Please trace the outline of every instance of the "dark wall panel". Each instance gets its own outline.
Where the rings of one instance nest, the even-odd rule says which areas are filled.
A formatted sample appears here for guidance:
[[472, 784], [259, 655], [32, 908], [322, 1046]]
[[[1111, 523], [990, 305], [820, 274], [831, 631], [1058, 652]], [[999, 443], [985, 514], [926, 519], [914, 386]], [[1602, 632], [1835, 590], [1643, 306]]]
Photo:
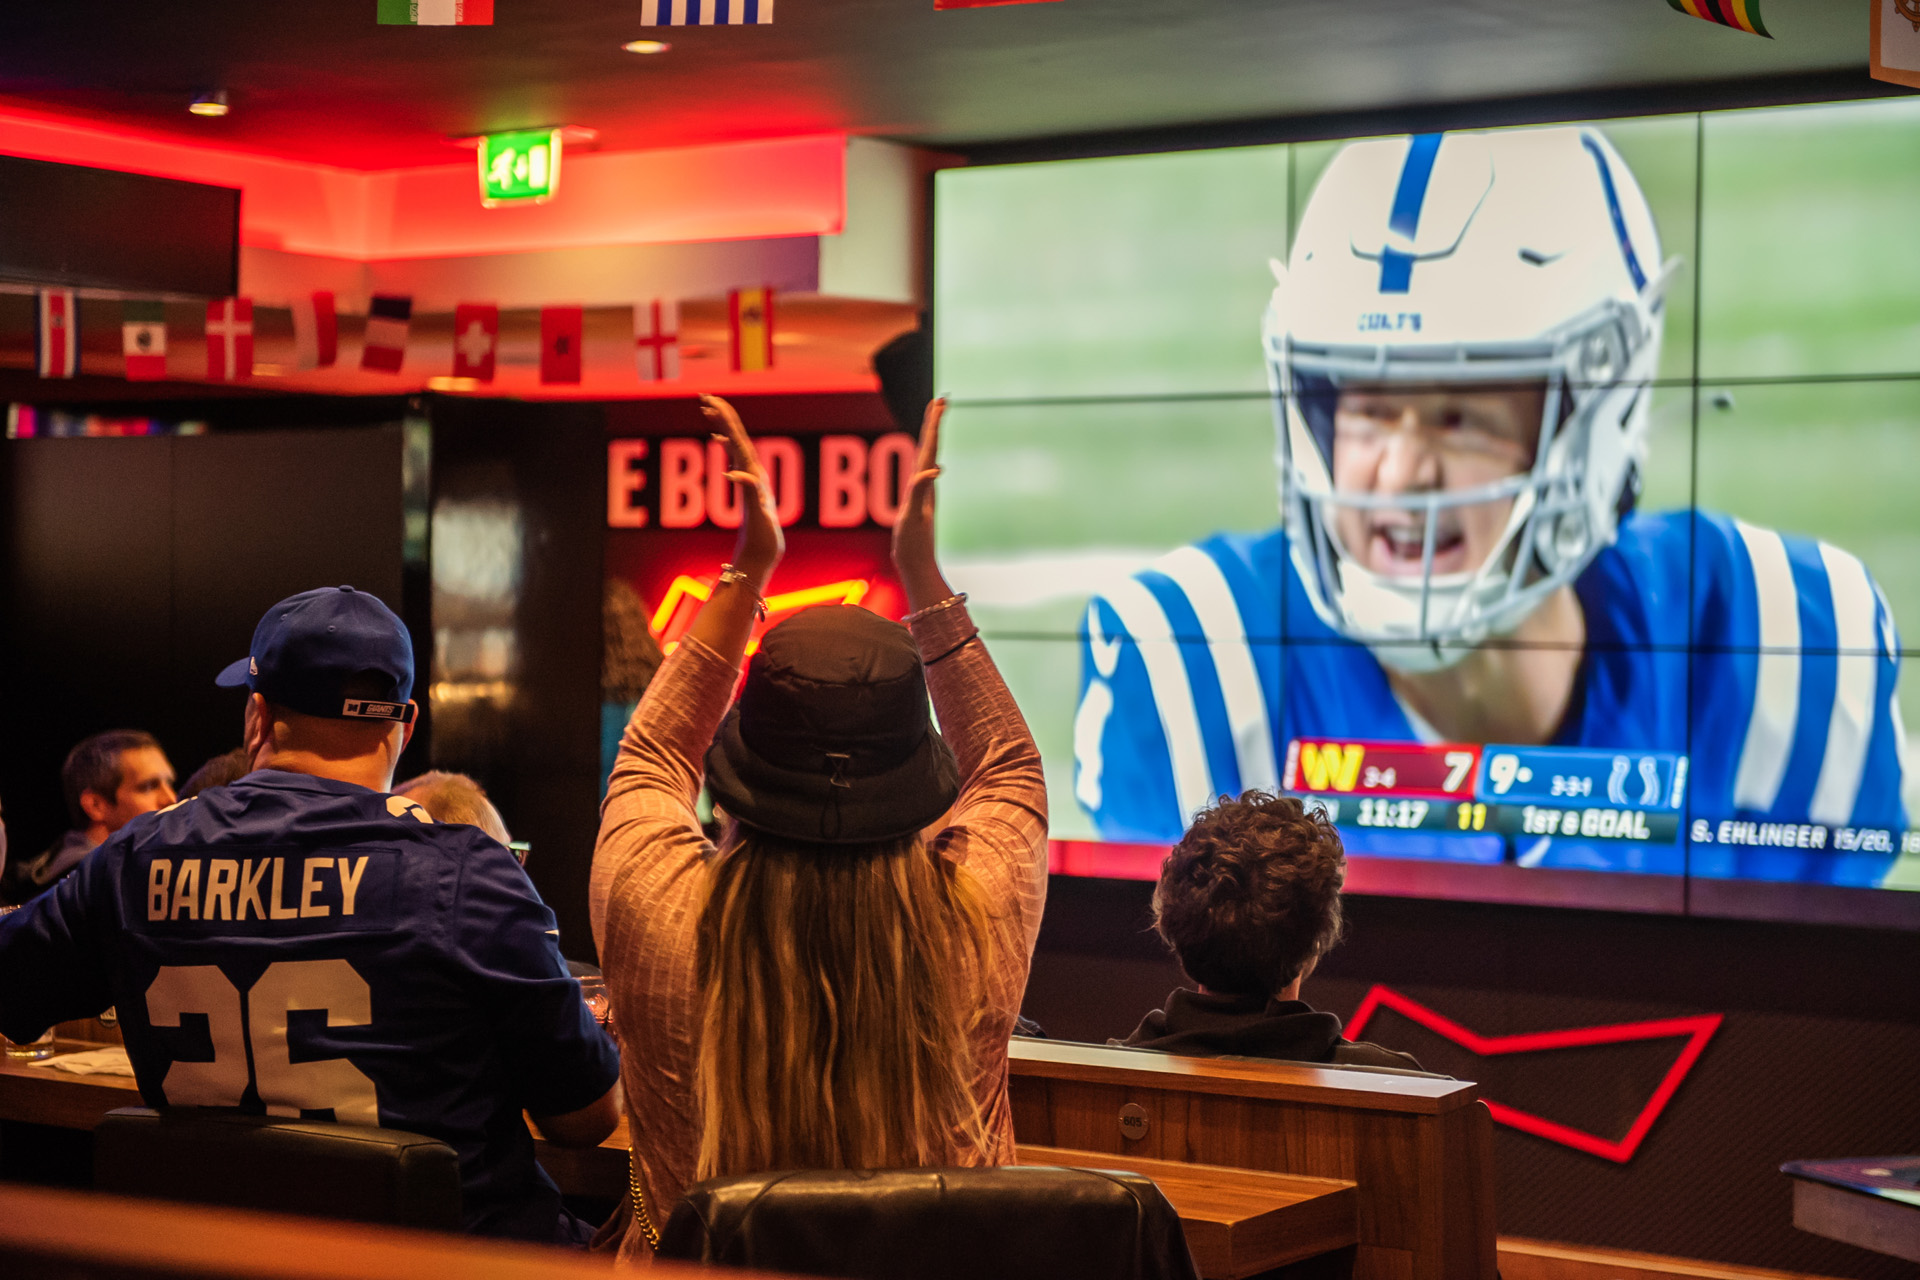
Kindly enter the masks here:
[[[1508, 1234], [1870, 1280], [1911, 1275], [1911, 1266], [1793, 1229], [1790, 1186], [1776, 1166], [1793, 1158], [1906, 1153], [1920, 1148], [1920, 995], [1906, 976], [1920, 970], [1920, 938], [1906, 932], [1642, 916], [1351, 895], [1347, 900], [1349, 938], [1326, 958], [1304, 989], [1308, 1001], [1349, 1018], [1374, 984], [1382, 984], [1481, 1036], [1513, 1035], [1705, 1014], [1723, 1014], [1721, 1026], [1632, 1159], [1618, 1163], [1506, 1127], [1496, 1127], [1499, 1230]], [[1150, 932], [1149, 883], [1054, 877], [1024, 1011], [1057, 1038], [1099, 1041], [1124, 1035], [1179, 982], [1179, 972]], [[1430, 1069], [1481, 1082], [1485, 1096], [1609, 1139], [1621, 1137], [1680, 1051], [1680, 1039], [1480, 1057], [1398, 1013], [1382, 1011], [1365, 1027], [1365, 1038], [1414, 1054]]]
[[224, 297], [237, 292], [240, 194], [239, 189], [16, 157], [0, 157], [0, 277], [29, 282]]
[[179, 669], [170, 715], [183, 749], [192, 743], [195, 754], [174, 761], [183, 774], [209, 755], [239, 743], [242, 701], [237, 694], [210, 687], [218, 669], [246, 652], [254, 627], [267, 607], [286, 596], [316, 587], [347, 584], [376, 595], [398, 612], [402, 605], [400, 549], [403, 541], [399, 426], [354, 430], [296, 430], [179, 439], [174, 462], [174, 550], [171, 579], [173, 648]]
[[23, 856], [48, 845], [68, 825], [57, 781], [60, 763], [75, 740], [102, 729], [137, 726], [157, 734], [181, 777], [240, 739], [241, 698], [210, 683], [220, 667], [245, 653], [254, 623], [273, 601], [308, 587], [350, 582], [401, 605], [402, 507], [400, 429], [383, 427], [187, 437], [17, 440], [0, 443], [0, 500], [4, 500], [4, 578], [0, 584], [0, 707], [0, 800], [15, 853]]
[[0, 795], [15, 857], [39, 851], [69, 825], [58, 779], [59, 765], [73, 742], [86, 734], [116, 727], [155, 727], [169, 684], [172, 657], [169, 630], [173, 498], [170, 481], [174, 442], [165, 439], [81, 440], [7, 442], [4, 446], [8, 588], [4, 613], [4, 663], [0, 671], [5, 730], [0, 733]]

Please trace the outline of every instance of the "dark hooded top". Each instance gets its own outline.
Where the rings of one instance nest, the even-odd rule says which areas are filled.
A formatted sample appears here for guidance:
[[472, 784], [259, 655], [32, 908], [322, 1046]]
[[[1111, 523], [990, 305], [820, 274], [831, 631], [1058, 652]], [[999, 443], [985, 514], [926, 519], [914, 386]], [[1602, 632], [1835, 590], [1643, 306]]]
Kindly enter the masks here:
[[1317, 1011], [1303, 1001], [1180, 990], [1172, 992], [1163, 1008], [1149, 1013], [1130, 1036], [1114, 1044], [1193, 1056], [1247, 1056], [1325, 1065], [1379, 1067], [1416, 1071], [1424, 1070], [1414, 1057], [1369, 1043], [1344, 1040], [1341, 1020], [1331, 1012]]

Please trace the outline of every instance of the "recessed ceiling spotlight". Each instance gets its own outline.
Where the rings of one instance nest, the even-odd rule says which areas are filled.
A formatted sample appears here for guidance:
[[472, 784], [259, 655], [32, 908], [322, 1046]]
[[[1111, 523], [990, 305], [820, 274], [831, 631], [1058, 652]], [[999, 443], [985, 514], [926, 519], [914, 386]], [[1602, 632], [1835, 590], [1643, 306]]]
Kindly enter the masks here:
[[213, 90], [197, 94], [190, 104], [188, 109], [191, 113], [202, 116], [217, 117], [225, 116], [229, 110], [228, 96], [226, 90]]
[[625, 51], [637, 54], [659, 54], [669, 51], [671, 47], [670, 43], [664, 41], [647, 39], [626, 42], [622, 47]]

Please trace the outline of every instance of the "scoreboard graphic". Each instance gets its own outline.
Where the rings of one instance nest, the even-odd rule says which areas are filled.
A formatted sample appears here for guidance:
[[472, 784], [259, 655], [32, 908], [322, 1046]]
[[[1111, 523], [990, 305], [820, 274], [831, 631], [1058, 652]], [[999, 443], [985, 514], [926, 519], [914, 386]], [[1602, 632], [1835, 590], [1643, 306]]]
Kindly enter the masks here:
[[1654, 752], [1615, 752], [1547, 747], [1294, 739], [1289, 743], [1281, 784], [1287, 793], [1316, 801], [1334, 824], [1364, 828], [1669, 844], [1676, 842], [1688, 765], [1684, 755]]

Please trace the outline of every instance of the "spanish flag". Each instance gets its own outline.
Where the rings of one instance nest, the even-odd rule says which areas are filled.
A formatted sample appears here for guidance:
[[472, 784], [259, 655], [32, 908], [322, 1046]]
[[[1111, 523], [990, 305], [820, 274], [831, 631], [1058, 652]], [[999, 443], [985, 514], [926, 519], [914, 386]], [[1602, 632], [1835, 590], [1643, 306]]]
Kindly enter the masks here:
[[1724, 25], [1767, 38], [1772, 38], [1764, 26], [1760, 11], [1761, 0], [1666, 0], [1672, 9], [1691, 16]]
[[774, 290], [770, 287], [734, 290], [729, 293], [729, 325], [732, 370], [738, 372], [762, 371], [772, 368], [774, 361], [773, 343], [774, 323]]

